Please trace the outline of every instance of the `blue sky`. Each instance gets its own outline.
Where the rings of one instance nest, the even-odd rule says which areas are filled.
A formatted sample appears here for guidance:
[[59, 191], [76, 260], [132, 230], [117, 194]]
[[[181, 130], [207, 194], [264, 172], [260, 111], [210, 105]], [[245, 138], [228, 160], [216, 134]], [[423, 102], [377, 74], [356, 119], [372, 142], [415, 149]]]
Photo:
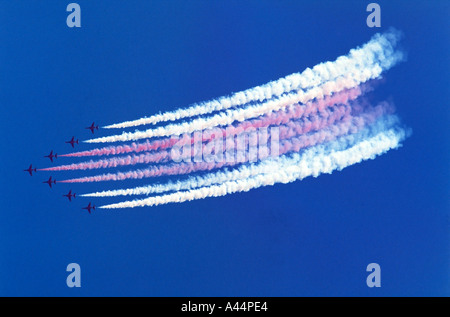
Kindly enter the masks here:
[[[73, 29], [66, 27], [67, 3], [60, 1], [0, 1], [0, 130], [3, 135], [0, 176], [0, 296], [299, 296], [334, 295], [391, 296], [450, 295], [449, 272], [449, 91], [449, 3], [445, 1], [378, 1], [382, 11], [382, 28], [373, 29], [366, 27], [366, 1], [84, 1], [80, 0], [82, 28]], [[84, 127], [95, 121], [103, 125], [173, 109], [255, 86], [335, 58], [368, 41], [373, 34], [392, 26], [404, 32], [402, 46], [408, 55], [408, 60], [386, 73], [386, 82], [375, 91], [377, 99], [392, 99], [404, 124], [412, 128], [413, 134], [400, 149], [332, 174], [284, 185], [278, 185], [223, 197], [157, 207], [114, 211], [98, 211], [90, 215], [80, 210], [89, 200], [80, 197], [70, 203], [62, 195], [70, 189], [80, 194], [98, 189], [98, 184], [72, 185], [58, 184], [51, 190], [43, 182], [50, 174], [39, 173], [32, 177], [22, 171], [32, 163], [40, 168], [50, 164], [42, 156], [53, 150], [61, 154], [70, 151], [70, 145], [63, 143], [74, 135], [82, 140], [91, 137]], [[380, 263], [382, 273], [382, 288], [366, 287], [366, 265], [372, 262]], [[66, 266], [72, 262], [80, 263], [82, 288], [66, 287]], [[54, 174], [57, 179], [80, 175], [80, 173]], [[118, 184], [104, 183], [101, 189], [118, 188]], [[150, 181], [129, 181], [129, 185], [145, 184]], [[89, 149], [83, 143], [78, 149]]]

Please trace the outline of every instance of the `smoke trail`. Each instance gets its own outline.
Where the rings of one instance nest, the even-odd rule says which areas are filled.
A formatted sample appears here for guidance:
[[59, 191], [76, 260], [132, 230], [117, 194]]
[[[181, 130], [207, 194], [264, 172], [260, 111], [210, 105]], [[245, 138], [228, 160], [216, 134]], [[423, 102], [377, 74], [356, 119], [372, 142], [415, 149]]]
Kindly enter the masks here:
[[399, 38], [399, 32], [391, 30], [383, 35], [377, 34], [367, 43], [360, 48], [352, 49], [347, 56], [342, 56], [333, 62], [327, 62], [316, 65], [312, 69], [308, 68], [300, 74], [296, 73], [272, 82], [224, 97], [194, 105], [186, 109], [180, 109], [135, 120], [106, 126], [103, 128], [123, 128], [168, 121], [172, 121], [195, 116], [208, 114], [216, 111], [220, 111], [239, 106], [245, 105], [253, 101], [262, 102], [295, 90], [301, 90], [313, 88], [327, 81], [332, 81], [357, 65], [362, 68], [368, 68], [372, 65], [374, 60], [379, 60], [381, 67], [387, 69], [398, 60], [402, 58], [398, 53], [394, 53], [394, 48]]
[[306, 151], [302, 155], [294, 154], [291, 159], [284, 157], [280, 157], [276, 167], [275, 172], [268, 174], [259, 174], [250, 178], [224, 182], [220, 184], [207, 187], [203, 187], [186, 191], [151, 197], [145, 199], [123, 202], [102, 206], [99, 208], [108, 209], [129, 208], [160, 205], [175, 202], [179, 203], [209, 197], [218, 197], [233, 193], [247, 191], [264, 186], [273, 185], [277, 183], [289, 183], [310, 176], [316, 177], [321, 174], [326, 173], [331, 173], [335, 170], [341, 170], [346, 167], [360, 162], [364, 160], [373, 159], [391, 149], [399, 148], [401, 142], [406, 136], [404, 130], [391, 129], [359, 142], [346, 150], [332, 150], [328, 152], [321, 146], [315, 147]]
[[[326, 116], [326, 108], [331, 107], [337, 104], [348, 104], [348, 102], [354, 100], [363, 93], [371, 89], [370, 85], [367, 86], [357, 87], [339, 92], [330, 96], [312, 102], [308, 102], [304, 105], [296, 104], [291, 105], [286, 108], [264, 115], [259, 118], [241, 122], [235, 125], [229, 125], [221, 129], [223, 137], [228, 137], [234, 135], [238, 135], [243, 132], [249, 127], [258, 128], [286, 123], [291, 119], [297, 119], [319, 113]], [[130, 145], [111, 146], [92, 150], [60, 155], [60, 157], [74, 157], [95, 156], [125, 154], [133, 152], [137, 153], [147, 151], [170, 148], [174, 145], [181, 146], [194, 143], [194, 138], [189, 134], [184, 134], [180, 137], [174, 137], [140, 143], [134, 143]], [[206, 142], [210, 141], [214, 138], [216, 129], [207, 129], [202, 131], [202, 142]]]
[[366, 81], [380, 76], [382, 70], [379, 65], [375, 65], [372, 69], [355, 70], [356, 74], [350, 74], [345, 77], [338, 78], [336, 82], [328, 82], [318, 87], [313, 88], [305, 93], [301, 92], [291, 93], [259, 104], [251, 105], [245, 108], [232, 110], [227, 110], [211, 117], [203, 118], [198, 118], [191, 121], [177, 124], [171, 124], [153, 129], [149, 129], [145, 131], [125, 132], [120, 135], [116, 135], [83, 141], [89, 143], [103, 143], [125, 141], [135, 141], [141, 139], [179, 135], [185, 133], [189, 133], [219, 126], [229, 125], [236, 121], [242, 121], [254, 118], [270, 112], [279, 110], [296, 103], [305, 103], [316, 98], [322, 98], [333, 93], [348, 89], [353, 88]]
[[256, 117], [268, 112], [278, 110], [297, 102], [304, 103], [315, 98], [322, 98], [327, 95], [346, 89], [354, 87], [371, 79], [378, 78], [383, 71], [391, 67], [397, 62], [402, 59], [402, 53], [393, 50], [398, 38], [398, 34], [392, 32], [382, 35], [378, 35], [373, 38], [387, 45], [385, 46], [381, 45], [377, 46], [382, 49], [375, 54], [361, 55], [365, 52], [354, 53], [364, 59], [364, 65], [350, 63], [351, 67], [346, 67], [342, 77], [338, 77], [333, 81], [327, 81], [321, 84], [319, 79], [318, 85], [306, 91], [301, 90], [282, 95], [260, 103], [237, 109], [229, 109], [207, 118], [200, 118], [187, 122], [176, 124], [171, 124], [153, 129], [149, 129], [145, 131], [138, 131], [130, 133], [125, 132], [120, 135], [116, 135], [83, 141], [89, 143], [102, 143], [124, 141], [133, 141], [141, 139], [174, 135], [179, 135], [201, 130], [208, 128], [230, 124], [235, 121], [242, 121]]
[[[148, 195], [157, 193], [161, 193], [173, 191], [188, 190], [200, 187], [208, 186], [234, 180], [245, 179], [260, 174], [274, 173], [274, 158], [267, 158], [255, 164], [243, 165], [235, 169], [227, 169], [200, 176], [191, 176], [185, 180], [174, 182], [169, 181], [167, 184], [157, 184], [127, 189], [112, 190], [85, 194], [80, 196], [89, 197], [106, 197], [136, 195]], [[392, 127], [398, 124], [398, 119], [395, 115], [387, 116], [371, 127], [363, 130], [356, 136], [352, 135], [340, 138], [327, 146], [339, 150], [344, 148], [343, 144], [355, 142], [355, 140], [361, 140], [384, 129]]]
[[[124, 172], [112, 173], [59, 181], [63, 183], [79, 183], [108, 181], [117, 181], [129, 179], [138, 179], [168, 175], [178, 175], [201, 171], [207, 171], [227, 166], [232, 166], [241, 163], [248, 162], [249, 158], [245, 156], [239, 157], [230, 161], [225, 160], [206, 162], [183, 163], [157, 166], [153, 166], [147, 169]], [[294, 151], [297, 152], [301, 149], [306, 147], [313, 146], [322, 142], [327, 142], [334, 139], [339, 136], [344, 135], [350, 132], [354, 133], [360, 131], [367, 124], [369, 124], [385, 111], [383, 107], [376, 107], [373, 111], [339, 124], [328, 129], [324, 129], [309, 135], [301, 135], [300, 137], [282, 141], [280, 147], [280, 155]], [[383, 118], [378, 120], [372, 129], [379, 129], [392, 120], [388, 118]]]
[[[39, 169], [39, 171], [57, 171], [80, 170], [107, 168], [140, 164], [157, 163], [165, 162], [172, 158], [173, 152], [164, 150], [155, 153], [148, 153], [108, 159], [71, 164]], [[347, 106], [334, 106], [332, 111], [324, 111], [321, 116], [317, 115], [295, 121], [289, 122], [285, 125], [275, 126], [280, 129], [280, 134], [279, 138], [284, 139], [290, 138], [297, 135], [307, 133], [311, 131], [316, 131], [332, 124], [336, 121], [344, 118], [350, 116], [351, 107]], [[202, 146], [201, 153], [205, 153], [205, 148], [209, 148], [217, 154], [215, 146], [216, 141], [208, 134], [208, 142]], [[177, 160], [180, 161], [194, 156], [194, 146], [190, 152], [184, 151], [181, 157], [177, 155]], [[278, 123], [288, 121], [275, 115], [273, 123]], [[259, 128], [270, 124], [271, 122], [264, 122], [268, 124], [246, 127], [248, 131], [250, 127]], [[250, 138], [245, 138], [242, 146], [249, 146]], [[230, 150], [226, 146], [230, 146], [229, 142], [226, 142], [226, 145], [222, 150], [225, 152]], [[225, 137], [229, 130], [219, 132], [220, 135]], [[181, 142], [176, 146], [183, 147], [187, 142]], [[269, 135], [267, 134], [264, 142], [268, 142]], [[236, 142], [233, 142], [232, 149], [236, 148]], [[244, 130], [238, 130], [242, 133]], [[235, 130], [230, 132], [237, 132]]]
[[113, 190], [91, 193], [79, 195], [83, 197], [109, 197], [135, 195], [148, 195], [156, 193], [161, 193], [173, 191], [186, 190], [210, 185], [220, 183], [227, 181], [245, 178], [259, 174], [267, 173], [272, 171], [272, 159], [267, 159], [256, 164], [247, 166], [247, 164], [235, 169], [229, 169], [225, 168], [224, 171], [219, 171], [201, 176], [191, 176], [186, 179], [187, 180], [174, 182], [170, 181], [165, 184], [157, 184], [138, 187], [134, 188]]
[[[402, 53], [395, 50], [399, 34], [392, 31], [382, 35], [375, 35], [370, 42], [333, 62], [320, 64], [311, 69], [229, 96], [141, 119], [110, 125], [105, 128], [122, 128], [164, 122], [169, 122], [143, 131], [130, 132], [84, 141], [88, 143], [105, 143], [157, 138], [146, 142], [104, 147], [92, 150], [62, 155], [68, 157], [103, 155], [132, 154], [120, 157], [115, 157], [41, 169], [48, 171], [104, 168], [143, 164], [150, 165], [143, 168], [64, 180], [59, 182], [72, 183], [114, 181], [171, 175], [192, 174], [175, 182], [83, 194], [87, 197], [104, 197], [136, 195], [157, 195], [149, 198], [103, 206], [102, 208], [121, 208], [158, 205], [224, 195], [278, 183], [286, 183], [307, 177], [331, 172], [374, 157], [399, 146], [408, 133], [398, 127], [399, 121], [389, 104], [382, 103], [373, 108], [361, 97], [371, 80], [380, 78], [381, 74], [402, 59]], [[260, 142], [273, 145], [276, 138], [276, 151], [266, 149], [260, 153]], [[277, 129], [277, 136], [267, 131], [268, 127]], [[257, 152], [256, 156], [251, 156], [250, 152]]]

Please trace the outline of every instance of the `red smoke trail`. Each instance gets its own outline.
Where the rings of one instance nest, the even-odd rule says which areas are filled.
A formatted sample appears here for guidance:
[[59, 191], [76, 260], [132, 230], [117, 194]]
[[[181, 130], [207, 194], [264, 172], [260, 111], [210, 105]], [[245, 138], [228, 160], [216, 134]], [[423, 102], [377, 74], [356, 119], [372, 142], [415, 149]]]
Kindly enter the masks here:
[[[290, 120], [308, 116], [315, 113], [320, 113], [324, 112], [326, 108], [339, 104], [345, 104], [361, 95], [363, 90], [367, 90], [369, 86], [365, 85], [362, 87], [357, 87], [339, 92], [319, 100], [309, 102], [303, 105], [295, 104], [290, 106], [285, 109], [273, 112], [265, 115], [260, 118], [246, 121], [240, 123], [235, 126], [231, 125], [221, 128], [223, 136], [236, 135], [243, 132], [249, 127], [259, 128], [286, 123]], [[173, 137], [139, 143], [133, 143], [129, 145], [111, 146], [87, 151], [58, 155], [61, 157], [80, 157], [125, 154], [133, 152], [137, 153], [149, 151], [166, 149], [176, 145], [181, 146], [189, 143], [194, 144], [194, 138], [189, 134], [185, 134], [180, 137]], [[208, 142], [214, 137], [216, 129], [208, 129], [203, 131], [202, 142]]]
[[[382, 104], [356, 117], [350, 117], [337, 124], [310, 134], [305, 134], [290, 139], [282, 140], [280, 145], [279, 156], [291, 152], [297, 152], [304, 148], [333, 140], [338, 137], [350, 133], [354, 133], [359, 131], [366, 126], [371, 124], [378, 118], [389, 111], [390, 107], [385, 104]], [[64, 183], [77, 183], [107, 181], [114, 181], [130, 179], [140, 179], [150, 177], [156, 177], [166, 175], [176, 175], [187, 174], [192, 172], [205, 171], [220, 168], [224, 166], [231, 166], [244, 162], [240, 161], [227, 162], [224, 160], [221, 162], [205, 162], [193, 163], [189, 162], [166, 165], [155, 166], [142, 170], [104, 174], [101, 175], [58, 181]]]
[[[285, 125], [275, 126], [279, 128], [279, 139], [285, 139], [293, 137], [297, 135], [308, 133], [311, 131], [316, 131], [332, 124], [337, 121], [350, 116], [351, 107], [346, 105], [341, 105], [323, 111], [321, 115], [316, 114], [309, 117], [294, 121], [290, 121]], [[52, 167], [39, 169], [41, 171], [56, 171], [79, 170], [105, 168], [109, 168], [146, 163], [159, 163], [168, 161], [173, 153], [167, 150], [163, 150], [156, 153], [151, 153], [99, 160]], [[205, 148], [212, 150], [211, 146], [215, 145], [216, 140], [208, 135], [208, 142], [202, 145], [202, 149], [201, 153], [205, 153]], [[182, 156], [176, 156], [180, 161], [190, 156], [194, 156], [194, 147], [191, 151], [187, 152]], [[237, 147], [236, 142], [233, 137], [233, 143], [229, 144], [228, 139], [223, 151], [228, 151], [230, 146], [233, 149]], [[251, 138], [245, 138], [242, 146], [248, 146]], [[251, 128], [259, 128], [259, 126], [246, 126], [247, 132]], [[278, 123], [280, 118], [278, 116], [277, 121]], [[239, 134], [244, 133], [241, 130]], [[268, 142], [267, 138], [264, 142]], [[282, 122], [287, 121], [282, 119]], [[216, 134], [215, 138], [219, 137]]]

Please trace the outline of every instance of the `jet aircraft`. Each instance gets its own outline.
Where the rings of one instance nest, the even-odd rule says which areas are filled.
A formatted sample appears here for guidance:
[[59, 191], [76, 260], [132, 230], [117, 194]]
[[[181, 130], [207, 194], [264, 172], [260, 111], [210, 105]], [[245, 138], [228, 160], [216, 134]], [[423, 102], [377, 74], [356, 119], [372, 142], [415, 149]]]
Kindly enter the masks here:
[[71, 144], [72, 148], [74, 148], [74, 144], [79, 144], [79, 140], [77, 139], [76, 141], [73, 136], [72, 139], [69, 141], [64, 142], [70, 144]]
[[99, 125], [95, 126], [95, 122], [94, 121], [91, 125], [91, 126], [84, 128], [87, 129], [91, 130], [91, 131], [94, 135], [94, 130], [98, 130], [99, 127], [97, 126]]
[[76, 193], [73, 193], [73, 195], [71, 189], [68, 194], [64, 195], [63, 196], [68, 198], [69, 200], [70, 202], [73, 196], [74, 199], [76, 197]]
[[53, 154], [53, 150], [52, 150], [49, 155], [44, 156], [44, 157], [48, 157], [51, 161], [52, 162], [53, 162], [53, 158], [57, 159], [55, 158], [57, 158], [57, 153]]
[[29, 168], [24, 170], [25, 171], [29, 172], [30, 176], [32, 176], [32, 172], [36, 172], [37, 170], [37, 169], [32, 167], [32, 165], [31, 163]]
[[91, 205], [90, 201], [87, 207], [85, 207], [81, 208], [87, 210], [91, 215], [91, 210], [95, 210], [95, 205]]
[[50, 187], [51, 188], [52, 188], [52, 184], [56, 184], [56, 180], [52, 180], [52, 177], [50, 176], [49, 180], [43, 182], [43, 183], [47, 183]]

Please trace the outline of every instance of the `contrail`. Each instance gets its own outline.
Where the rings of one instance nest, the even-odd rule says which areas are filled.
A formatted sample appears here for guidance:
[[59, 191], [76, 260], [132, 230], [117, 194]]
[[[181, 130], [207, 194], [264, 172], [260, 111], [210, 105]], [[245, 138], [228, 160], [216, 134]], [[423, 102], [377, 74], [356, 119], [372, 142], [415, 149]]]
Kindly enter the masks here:
[[[259, 118], [240, 122], [237, 124], [231, 124], [221, 128], [223, 137], [228, 137], [232, 135], [238, 135], [250, 127], [257, 128], [266, 127], [272, 125], [279, 125], [287, 122], [290, 120], [296, 119], [317, 114], [326, 115], [326, 109], [337, 104], [348, 104], [348, 102], [356, 99], [363, 93], [371, 89], [370, 86], [358, 87], [342, 91], [318, 100], [308, 102], [304, 105], [296, 103], [280, 110], [264, 115]], [[102, 148], [68, 154], [58, 155], [61, 157], [76, 157], [95, 156], [125, 154], [135, 152], [135, 153], [165, 149], [169, 148], [175, 145], [180, 146], [194, 142], [194, 137], [189, 134], [184, 134], [179, 137], [174, 137], [140, 143], [135, 143], [128, 145], [111, 146]], [[215, 136], [216, 129], [206, 129], [202, 131], [202, 142], [207, 142], [212, 140]]]
[[145, 199], [123, 202], [101, 206], [99, 208], [108, 209], [129, 208], [149, 206], [155, 206], [164, 204], [177, 202], [178, 203], [211, 197], [217, 197], [238, 192], [244, 192], [264, 186], [273, 185], [277, 183], [289, 183], [310, 176], [316, 177], [324, 173], [331, 173], [335, 170], [341, 170], [346, 167], [360, 162], [364, 160], [373, 159], [391, 149], [399, 148], [401, 142], [405, 137], [405, 130], [390, 129], [360, 142], [353, 146], [347, 149], [339, 151], [332, 150], [327, 153], [322, 146], [312, 148], [306, 151], [302, 155], [294, 154], [291, 159], [284, 157], [279, 158], [277, 166], [272, 173], [266, 174], [259, 174], [249, 178], [225, 182], [220, 184], [179, 192], [163, 195], [150, 197]]
[[[308, 68], [301, 73], [295, 73], [275, 81], [224, 97], [214, 100], [192, 105], [191, 107], [158, 114], [152, 116], [130, 121], [105, 126], [104, 128], [124, 128], [169, 121], [173, 121], [195, 116], [209, 114], [216, 111], [220, 111], [239, 106], [245, 105], [251, 102], [262, 102], [277, 97], [295, 90], [303, 90], [315, 87], [327, 81], [332, 81], [357, 65], [362, 68], [369, 68], [375, 59], [379, 59], [381, 67], [388, 68], [396, 61], [389, 58], [389, 55], [395, 55], [394, 48], [399, 38], [399, 32], [391, 30], [390, 32], [383, 34], [376, 34], [370, 41], [359, 48], [352, 49], [347, 56], [342, 56], [333, 62], [327, 62], [316, 65], [312, 69]], [[399, 55], [394, 58], [401, 59]]]
[[[372, 52], [362, 56], [358, 55], [366, 62], [362, 65], [357, 63], [346, 65], [351, 67], [346, 67], [345, 72], [332, 81], [318, 81], [318, 85], [305, 91], [299, 90], [275, 97], [269, 100], [254, 104], [250, 104], [243, 108], [228, 109], [210, 117], [193, 119], [192, 121], [175, 124], [171, 124], [144, 131], [129, 132], [125, 132], [120, 135], [116, 135], [87, 140], [84, 142], [91, 143], [101, 143], [125, 141], [134, 141], [142, 139], [175, 135], [179, 135], [209, 128], [231, 124], [235, 121], [242, 121], [260, 116], [271, 111], [275, 111], [283, 108], [295, 103], [304, 103], [315, 98], [323, 98], [323, 96], [330, 95], [341, 90], [355, 87], [371, 79], [378, 78], [384, 70], [388, 69], [403, 58], [401, 52], [395, 51], [394, 47], [398, 39], [398, 34], [392, 32], [382, 35], [378, 35], [373, 38], [386, 45], [379, 45], [376, 53]], [[359, 55], [365, 52], [360, 50]]]

